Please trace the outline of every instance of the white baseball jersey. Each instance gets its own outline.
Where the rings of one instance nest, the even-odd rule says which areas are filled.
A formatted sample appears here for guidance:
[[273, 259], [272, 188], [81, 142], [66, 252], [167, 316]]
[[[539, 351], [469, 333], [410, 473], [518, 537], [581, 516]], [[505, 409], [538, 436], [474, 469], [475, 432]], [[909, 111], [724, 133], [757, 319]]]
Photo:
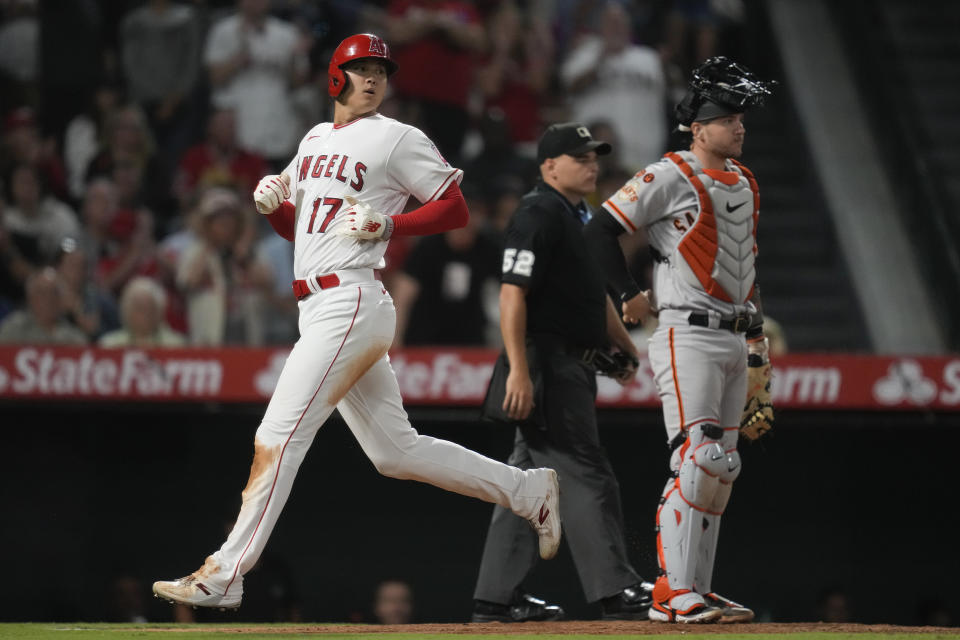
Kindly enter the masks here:
[[301, 141], [297, 155], [285, 171], [291, 179], [291, 200], [297, 209], [294, 272], [297, 279], [353, 268], [383, 268], [387, 242], [364, 241], [330, 232], [346, 222], [337, 214], [350, 206], [344, 198], [352, 195], [385, 215], [401, 214], [410, 194], [423, 204], [438, 197], [454, 182], [462, 180], [462, 171], [450, 166], [429, 139], [419, 129], [376, 114], [341, 125], [322, 123], [311, 129]]
[[338, 284], [316, 290], [299, 301], [301, 335], [287, 359], [256, 436], [254, 460], [237, 523], [220, 549], [193, 575], [206, 591], [240, 600], [244, 575], [257, 561], [287, 499], [299, 467], [317, 432], [336, 407], [372, 463], [384, 475], [420, 481], [498, 504], [527, 519], [537, 517], [549, 487], [549, 476], [544, 469], [521, 470], [485, 457], [456, 444], [416, 433], [404, 412], [398, 383], [387, 354], [395, 334], [396, 311], [389, 293], [374, 276], [374, 269], [382, 266], [387, 241], [363, 240], [331, 233], [344, 219], [336, 214], [347, 209], [346, 196], [351, 195], [388, 215], [402, 212], [410, 195], [425, 203], [441, 195], [463, 172], [448, 165], [422, 131], [377, 114], [340, 126], [326, 123], [315, 126], [301, 141], [297, 155], [285, 171], [291, 179], [292, 200], [296, 207], [294, 274], [299, 280], [336, 272]]
[[693, 152], [681, 151], [667, 156], [638, 173], [604, 203], [602, 207], [630, 232], [646, 226], [650, 245], [664, 260], [658, 260], [654, 269], [654, 288], [658, 309], [715, 311], [725, 318], [756, 310], [749, 300], [754, 282], [755, 239], [758, 195], [752, 175], [740, 165], [728, 160], [726, 171], [703, 170]]

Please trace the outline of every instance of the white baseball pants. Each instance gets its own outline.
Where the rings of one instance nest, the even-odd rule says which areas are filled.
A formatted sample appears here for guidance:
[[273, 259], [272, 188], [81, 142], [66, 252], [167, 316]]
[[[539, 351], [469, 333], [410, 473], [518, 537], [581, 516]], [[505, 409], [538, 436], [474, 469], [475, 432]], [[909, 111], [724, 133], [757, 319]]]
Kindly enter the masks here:
[[340, 272], [341, 286], [317, 292], [300, 302], [300, 338], [291, 351], [256, 435], [254, 459], [238, 519], [222, 548], [209, 557], [199, 573], [207, 586], [222, 593], [242, 591], [242, 577], [258, 560], [291, 490], [296, 473], [320, 427], [336, 407], [378, 472], [395, 478], [416, 480], [500, 505], [525, 518], [533, 517], [547, 491], [546, 475], [535, 470], [524, 471], [483, 456], [454, 443], [416, 433], [403, 408], [398, 384], [386, 353], [394, 337], [396, 314], [392, 299], [368, 269], [351, 272]]

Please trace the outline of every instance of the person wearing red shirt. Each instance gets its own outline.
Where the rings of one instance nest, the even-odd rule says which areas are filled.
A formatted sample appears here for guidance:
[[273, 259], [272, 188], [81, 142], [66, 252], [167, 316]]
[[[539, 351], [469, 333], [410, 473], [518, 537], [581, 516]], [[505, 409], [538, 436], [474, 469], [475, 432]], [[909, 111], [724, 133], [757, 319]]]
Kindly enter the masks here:
[[454, 164], [458, 163], [468, 121], [467, 104], [478, 56], [485, 49], [486, 39], [483, 25], [473, 3], [457, 0], [391, 0], [388, 7], [388, 39], [393, 45], [393, 57], [400, 67], [417, 71], [397, 76], [393, 86], [405, 112], [402, 119], [422, 129], [436, 144], [443, 155]]

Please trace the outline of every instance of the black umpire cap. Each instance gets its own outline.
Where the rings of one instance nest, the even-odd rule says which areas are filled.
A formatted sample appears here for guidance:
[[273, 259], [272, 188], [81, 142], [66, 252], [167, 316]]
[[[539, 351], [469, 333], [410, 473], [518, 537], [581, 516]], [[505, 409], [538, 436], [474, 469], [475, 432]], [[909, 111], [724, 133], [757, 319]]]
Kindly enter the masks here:
[[567, 122], [552, 125], [548, 127], [539, 140], [537, 152], [538, 163], [542, 164], [546, 159], [566, 155], [576, 156], [584, 154], [590, 151], [595, 151], [599, 155], [605, 155], [610, 153], [612, 149], [611, 145], [606, 142], [594, 140], [588, 128], [579, 122]]

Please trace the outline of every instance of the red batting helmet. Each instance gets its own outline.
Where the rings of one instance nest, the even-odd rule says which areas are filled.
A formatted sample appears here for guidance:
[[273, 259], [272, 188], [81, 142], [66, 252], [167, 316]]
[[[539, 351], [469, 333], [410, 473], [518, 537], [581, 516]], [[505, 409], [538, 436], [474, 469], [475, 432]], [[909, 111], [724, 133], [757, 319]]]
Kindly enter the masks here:
[[333, 53], [328, 69], [328, 90], [331, 97], [336, 97], [345, 89], [347, 79], [341, 67], [351, 61], [364, 58], [375, 58], [383, 61], [389, 76], [398, 70], [398, 65], [391, 60], [389, 48], [383, 39], [373, 34], [366, 33], [351, 36], [343, 40]]

